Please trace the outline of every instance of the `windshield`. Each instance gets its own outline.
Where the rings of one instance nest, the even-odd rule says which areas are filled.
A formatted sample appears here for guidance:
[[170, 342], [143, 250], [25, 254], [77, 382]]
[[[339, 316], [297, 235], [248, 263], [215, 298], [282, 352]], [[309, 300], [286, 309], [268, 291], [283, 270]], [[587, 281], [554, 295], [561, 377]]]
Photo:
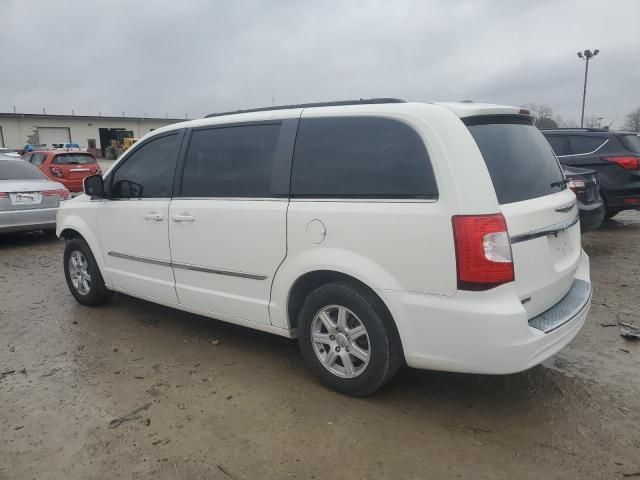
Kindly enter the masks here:
[[504, 204], [526, 200], [551, 194], [565, 188], [564, 177], [555, 155], [549, 143], [538, 129], [527, 120], [517, 117], [497, 116], [471, 117], [464, 121], [475, 140], [483, 156], [492, 180], [499, 203]]
[[619, 135], [618, 138], [624, 146], [627, 149], [635, 153], [640, 153], [640, 138], [636, 135], [630, 134], [628, 135]]
[[40, 180], [47, 179], [38, 169], [29, 163], [21, 161], [16, 160], [12, 161], [0, 161], [0, 180]]
[[91, 164], [96, 163], [95, 158], [89, 155], [83, 154], [62, 154], [56, 156], [53, 161], [54, 164], [62, 165], [77, 164]]

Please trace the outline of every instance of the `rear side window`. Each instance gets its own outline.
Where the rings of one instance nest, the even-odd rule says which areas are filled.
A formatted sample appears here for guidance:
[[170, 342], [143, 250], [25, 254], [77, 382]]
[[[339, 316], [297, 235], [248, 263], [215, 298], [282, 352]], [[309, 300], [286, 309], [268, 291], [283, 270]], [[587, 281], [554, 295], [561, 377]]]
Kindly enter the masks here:
[[271, 181], [273, 162], [281, 124], [272, 124], [233, 126], [193, 131], [185, 160], [181, 196], [186, 197], [271, 197]]
[[640, 153], [640, 138], [636, 135], [618, 135], [618, 138], [625, 148], [635, 153]]
[[586, 154], [591, 153], [598, 149], [607, 139], [603, 137], [587, 136], [579, 136], [573, 135], [569, 137], [569, 141], [571, 152], [573, 155], [580, 154]]
[[111, 198], [168, 198], [172, 196], [173, 183], [179, 147], [179, 141], [180, 135], [177, 133], [156, 138], [146, 142], [130, 154], [116, 170], [113, 179], [111, 194]]
[[30, 163], [18, 160], [6, 160], [0, 161], [0, 180], [40, 180], [47, 179], [39, 170], [32, 165]]
[[292, 196], [321, 197], [404, 198], [437, 198], [437, 186], [425, 145], [416, 132], [408, 125], [392, 119], [369, 117], [302, 118], [298, 129], [292, 170], [291, 191]]
[[522, 201], [551, 194], [564, 188], [563, 175], [553, 151], [542, 133], [527, 120], [514, 117], [471, 117], [464, 120], [482, 154], [492, 180], [499, 203], [504, 204]]
[[39, 166], [43, 163], [46, 158], [46, 154], [40, 153], [34, 153], [36, 154], [32, 154], [28, 161], [35, 166]]
[[566, 138], [562, 136], [547, 136], [546, 138], [549, 142], [557, 156], [561, 156], [568, 155], [569, 153], [567, 145]]
[[53, 164], [61, 165], [82, 164], [92, 164], [96, 163], [95, 158], [89, 155], [77, 154], [61, 154], [54, 157]]

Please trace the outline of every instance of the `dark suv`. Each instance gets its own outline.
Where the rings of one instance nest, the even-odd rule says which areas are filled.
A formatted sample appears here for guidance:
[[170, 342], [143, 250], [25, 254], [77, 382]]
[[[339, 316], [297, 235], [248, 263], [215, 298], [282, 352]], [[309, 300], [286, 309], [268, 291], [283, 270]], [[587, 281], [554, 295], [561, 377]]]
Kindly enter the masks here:
[[606, 218], [611, 218], [622, 210], [631, 209], [640, 209], [640, 138], [635, 133], [611, 131], [602, 129], [582, 128], [560, 129], [544, 130], [543, 133], [553, 148], [560, 162], [564, 165], [590, 169], [597, 172], [600, 185], [600, 191], [606, 206]]

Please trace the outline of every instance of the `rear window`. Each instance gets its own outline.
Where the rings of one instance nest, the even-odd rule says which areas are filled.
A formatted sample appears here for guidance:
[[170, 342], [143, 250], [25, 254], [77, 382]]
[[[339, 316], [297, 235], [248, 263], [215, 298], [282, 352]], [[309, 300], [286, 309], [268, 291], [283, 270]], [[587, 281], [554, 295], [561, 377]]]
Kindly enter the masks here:
[[514, 117], [471, 117], [464, 120], [483, 156], [494, 186], [499, 203], [506, 204], [544, 196], [560, 191], [564, 188], [562, 172], [552, 149], [542, 133], [527, 120]]
[[0, 180], [41, 180], [46, 178], [38, 169], [29, 163], [19, 160], [13, 160], [9, 161], [0, 161]]
[[79, 154], [60, 154], [55, 157], [52, 163], [60, 165], [83, 164], [91, 164], [96, 163], [95, 158], [89, 155]]
[[636, 135], [619, 135], [618, 138], [625, 148], [635, 153], [640, 153], [640, 138]]
[[372, 117], [303, 118], [300, 123], [296, 141], [291, 180], [291, 194], [295, 196], [310, 197], [376, 198], [437, 198], [436, 182], [425, 145], [419, 136], [410, 126], [392, 119]]

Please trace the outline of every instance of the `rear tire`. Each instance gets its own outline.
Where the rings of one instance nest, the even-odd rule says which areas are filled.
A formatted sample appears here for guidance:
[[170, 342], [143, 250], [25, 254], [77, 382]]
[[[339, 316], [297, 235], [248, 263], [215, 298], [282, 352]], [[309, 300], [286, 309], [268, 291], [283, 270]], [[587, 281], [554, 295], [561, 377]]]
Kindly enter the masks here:
[[611, 208], [607, 208], [605, 212], [605, 219], [608, 220], [612, 218], [616, 215], [622, 211], [619, 209]]
[[65, 276], [69, 290], [77, 301], [83, 305], [92, 306], [104, 304], [113, 296], [113, 292], [109, 291], [105, 286], [104, 282], [95, 259], [90, 248], [84, 239], [76, 237], [67, 241], [64, 253], [64, 268]]
[[341, 393], [353, 396], [365, 396], [376, 391], [393, 378], [405, 361], [399, 336], [392, 319], [380, 299], [367, 290], [349, 282], [334, 282], [319, 287], [309, 294], [301, 309], [298, 320], [298, 331], [300, 348], [307, 367], [329, 387]]

